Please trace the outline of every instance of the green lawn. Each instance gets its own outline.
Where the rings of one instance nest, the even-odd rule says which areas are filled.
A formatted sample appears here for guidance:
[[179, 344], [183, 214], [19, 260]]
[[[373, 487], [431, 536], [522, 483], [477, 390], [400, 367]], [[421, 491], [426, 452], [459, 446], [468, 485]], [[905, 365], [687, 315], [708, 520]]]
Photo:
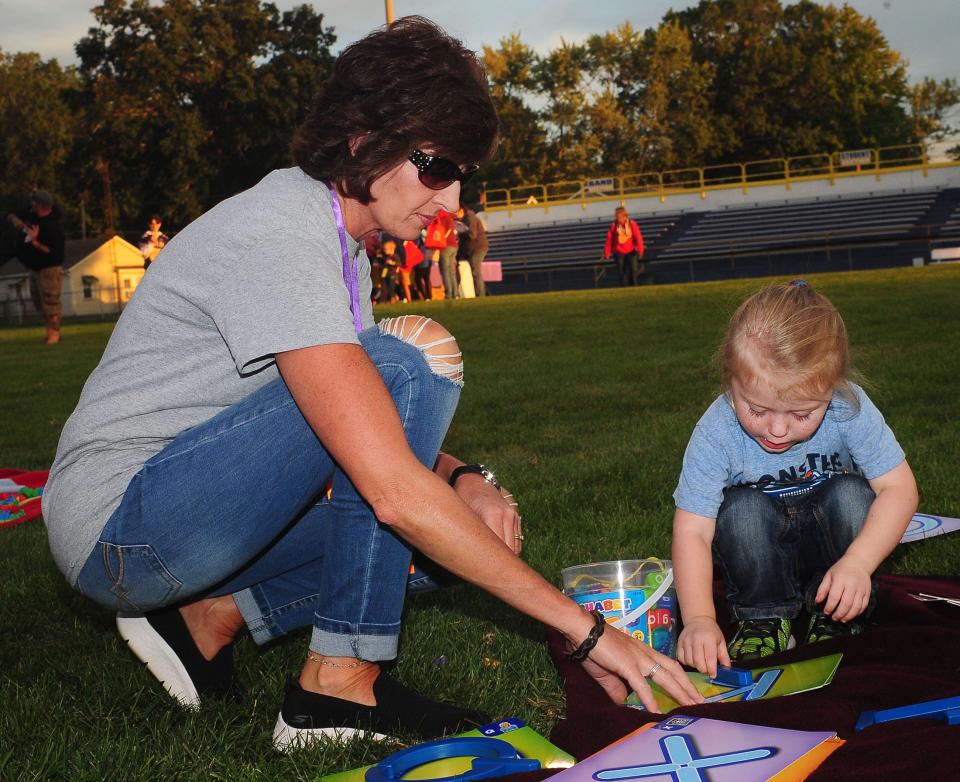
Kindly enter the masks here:
[[[718, 390], [712, 354], [731, 311], [759, 282], [731, 282], [491, 298], [481, 301], [436, 303], [424, 308], [456, 333], [466, 358], [466, 387], [446, 448], [458, 456], [491, 464], [520, 501], [525, 524], [527, 561], [557, 583], [565, 565], [610, 558], [669, 555], [671, 499], [683, 449], [692, 427]], [[373, 760], [391, 748], [369, 743], [280, 755], [271, 750], [270, 733], [278, 711], [284, 677], [296, 671], [304, 655], [307, 633], [262, 650], [243, 639], [237, 661], [250, 696], [239, 705], [206, 704], [196, 713], [180, 712], [127, 651], [114, 631], [112, 618], [69, 589], [50, 561], [41, 523], [0, 530], [0, 779], [306, 779]], [[921, 487], [921, 510], [960, 517], [960, 407], [956, 390], [960, 381], [960, 266], [813, 276], [810, 281], [833, 299], [847, 319], [857, 366], [870, 382], [869, 391], [903, 444]], [[516, 714], [546, 732], [565, 705], [537, 625], [467, 586], [411, 600], [396, 674], [405, 682], [433, 695], [475, 705], [497, 716]], [[0, 329], [0, 353], [5, 370], [0, 388], [0, 466], [42, 469], [50, 465], [60, 430], [103, 349], [113, 324], [67, 324], [60, 347], [42, 346], [40, 328]], [[960, 534], [904, 546], [884, 566], [893, 573], [960, 574]], [[432, 663], [443, 654], [449, 662], [440, 668]]]

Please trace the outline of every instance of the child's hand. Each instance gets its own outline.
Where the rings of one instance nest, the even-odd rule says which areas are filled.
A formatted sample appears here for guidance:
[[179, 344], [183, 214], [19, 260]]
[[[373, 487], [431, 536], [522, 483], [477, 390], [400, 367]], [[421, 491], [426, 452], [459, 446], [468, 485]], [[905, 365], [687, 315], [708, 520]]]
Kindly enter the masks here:
[[718, 662], [722, 665], [729, 667], [731, 663], [723, 634], [715, 620], [710, 617], [696, 617], [685, 624], [678, 641], [678, 660], [683, 664], [694, 667], [701, 672], [707, 674], [712, 678], [716, 676]]
[[845, 555], [828, 570], [820, 585], [815, 598], [816, 603], [824, 602], [824, 613], [839, 622], [848, 622], [861, 614], [867, 607], [871, 592], [871, 572], [857, 561]]

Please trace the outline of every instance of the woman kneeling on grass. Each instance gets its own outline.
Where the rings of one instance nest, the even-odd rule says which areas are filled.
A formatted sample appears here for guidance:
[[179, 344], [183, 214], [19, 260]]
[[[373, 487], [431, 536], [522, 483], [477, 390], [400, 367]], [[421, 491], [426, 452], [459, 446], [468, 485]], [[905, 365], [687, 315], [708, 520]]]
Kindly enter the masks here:
[[[279, 748], [358, 731], [425, 736], [458, 731], [486, 719], [480, 713], [428, 700], [390, 679], [377, 665], [396, 656], [412, 548], [563, 634], [585, 657], [585, 667], [615, 700], [626, 696], [624, 681], [654, 710], [647, 675], [686, 705], [700, 699], [677, 664], [622, 633], [608, 632], [520, 560], [521, 518], [489, 472], [439, 452], [462, 387], [462, 360], [455, 339], [438, 324], [415, 315], [373, 323], [368, 259], [358, 252], [366, 235], [379, 231], [413, 240], [441, 209], [455, 211], [462, 183], [495, 149], [497, 120], [481, 66], [471, 53], [426, 20], [410, 16], [344, 49], [292, 146], [298, 167], [273, 172], [252, 188], [216, 206], [177, 235], [164, 249], [164, 263], [145, 277], [122, 316], [62, 435], [43, 505], [54, 559], [76, 589], [117, 613], [120, 634], [172, 695], [188, 706], [233, 689], [232, 641], [244, 625], [260, 645], [306, 625], [314, 627], [303, 669], [287, 688], [273, 741]], [[444, 102], [433, 101], [437, 83], [446, 85]]]

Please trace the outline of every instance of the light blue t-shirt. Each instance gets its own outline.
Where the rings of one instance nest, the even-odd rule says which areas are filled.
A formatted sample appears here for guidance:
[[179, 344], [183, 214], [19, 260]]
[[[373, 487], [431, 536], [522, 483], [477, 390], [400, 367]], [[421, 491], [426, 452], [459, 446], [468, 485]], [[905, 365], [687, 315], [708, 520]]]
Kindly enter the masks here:
[[819, 427], [810, 438], [778, 454], [766, 452], [741, 426], [730, 401], [723, 394], [715, 400], [697, 423], [684, 454], [682, 472], [673, 497], [677, 508], [708, 518], [716, 518], [723, 496], [723, 490], [728, 487], [767, 481], [799, 481], [809, 474], [854, 472], [870, 480], [888, 472], [905, 460], [904, 452], [880, 412], [859, 386], [851, 384], [859, 401], [859, 409], [849, 401], [835, 394]]

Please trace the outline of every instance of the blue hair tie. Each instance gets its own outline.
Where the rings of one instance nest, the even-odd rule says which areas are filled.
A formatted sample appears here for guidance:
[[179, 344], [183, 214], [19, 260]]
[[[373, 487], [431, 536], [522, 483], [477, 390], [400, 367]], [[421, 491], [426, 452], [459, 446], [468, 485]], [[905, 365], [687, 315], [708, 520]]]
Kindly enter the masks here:
[[807, 282], [802, 279], [795, 279], [790, 284], [791, 286], [800, 287], [809, 287]]

